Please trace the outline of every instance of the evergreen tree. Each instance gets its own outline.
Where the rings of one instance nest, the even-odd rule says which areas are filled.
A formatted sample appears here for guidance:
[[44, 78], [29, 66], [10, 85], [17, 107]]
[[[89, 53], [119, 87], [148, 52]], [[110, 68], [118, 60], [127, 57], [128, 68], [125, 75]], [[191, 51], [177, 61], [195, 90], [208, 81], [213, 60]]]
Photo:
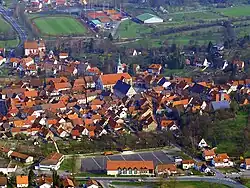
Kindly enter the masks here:
[[33, 186], [34, 185], [35, 175], [32, 169], [29, 171], [28, 177], [29, 185], [29, 186]]
[[110, 33], [108, 37], [110, 41], [113, 41], [113, 37], [111, 33]]

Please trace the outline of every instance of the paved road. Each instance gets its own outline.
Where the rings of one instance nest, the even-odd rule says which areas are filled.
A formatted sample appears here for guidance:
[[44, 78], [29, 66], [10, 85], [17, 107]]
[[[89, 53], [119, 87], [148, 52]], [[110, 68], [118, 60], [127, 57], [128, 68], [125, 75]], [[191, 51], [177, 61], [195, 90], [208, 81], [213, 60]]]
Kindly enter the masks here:
[[28, 40], [27, 39], [27, 35], [26, 33], [17, 22], [13, 17], [9, 16], [8, 9], [6, 9], [2, 6], [0, 4], [0, 15], [2, 15], [5, 20], [12, 26], [17, 33], [19, 37], [20, 41], [19, 45], [16, 47], [21, 47], [23, 45], [24, 41]]
[[[246, 187], [239, 183], [233, 180], [226, 178], [207, 177], [188, 176], [184, 176], [180, 177], [176, 177], [176, 180], [179, 181], [201, 181], [213, 183], [222, 184], [227, 185], [234, 188], [246, 188]], [[111, 181], [117, 181], [128, 182], [132, 180], [136, 180], [139, 178], [137, 177], [90, 177], [96, 180], [98, 180], [102, 182], [102, 185], [104, 185], [104, 187], [108, 187], [109, 184], [113, 182]], [[142, 179], [145, 182], [159, 182], [160, 180], [159, 178], [155, 177], [147, 177]], [[77, 180], [84, 180], [87, 178], [81, 177], [76, 177]], [[165, 178], [166, 181], [170, 180], [169, 178]]]

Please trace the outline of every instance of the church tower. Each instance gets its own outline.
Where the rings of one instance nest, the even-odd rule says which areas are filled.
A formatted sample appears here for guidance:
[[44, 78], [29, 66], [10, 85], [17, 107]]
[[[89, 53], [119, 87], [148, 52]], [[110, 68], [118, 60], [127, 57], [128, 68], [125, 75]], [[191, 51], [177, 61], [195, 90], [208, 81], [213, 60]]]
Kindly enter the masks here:
[[121, 63], [121, 60], [120, 55], [119, 53], [119, 58], [117, 63], [116, 72], [119, 73], [123, 73], [123, 67]]

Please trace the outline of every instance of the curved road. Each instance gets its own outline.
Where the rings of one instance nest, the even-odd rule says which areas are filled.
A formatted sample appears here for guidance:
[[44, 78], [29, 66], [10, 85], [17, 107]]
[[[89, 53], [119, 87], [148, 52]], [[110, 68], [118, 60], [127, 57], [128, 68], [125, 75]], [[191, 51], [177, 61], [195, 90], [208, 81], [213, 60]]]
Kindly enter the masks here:
[[[186, 176], [181, 176], [179, 177], [175, 177], [177, 181], [200, 181], [214, 183], [227, 185], [227, 186], [235, 188], [246, 188], [245, 186], [235, 181], [228, 178], [224, 178], [208, 177]], [[132, 180], [138, 180], [138, 177], [90, 177], [101, 182], [104, 187], [109, 187], [107, 186], [113, 182], [111, 181], [116, 181], [129, 182]], [[159, 182], [160, 180], [159, 178], [155, 177], [145, 177], [144, 179], [143, 177], [143, 182]], [[74, 177], [78, 180], [86, 180], [86, 178], [82, 177]], [[169, 178], [165, 178], [166, 181], [170, 180]]]
[[25, 32], [13, 17], [9, 16], [8, 10], [6, 10], [1, 4], [0, 6], [0, 15], [2, 15], [5, 20], [12, 26], [17, 33], [19, 37], [20, 41], [18, 46], [16, 47], [21, 47], [23, 45], [24, 41], [28, 40], [27, 39], [27, 34]]

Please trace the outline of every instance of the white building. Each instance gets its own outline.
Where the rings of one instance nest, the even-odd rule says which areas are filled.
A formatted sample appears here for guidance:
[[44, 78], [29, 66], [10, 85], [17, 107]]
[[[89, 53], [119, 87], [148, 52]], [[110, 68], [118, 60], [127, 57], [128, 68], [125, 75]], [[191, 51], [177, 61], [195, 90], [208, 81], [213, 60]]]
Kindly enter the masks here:
[[186, 170], [194, 167], [195, 164], [194, 160], [183, 160], [182, 163], [182, 169]]
[[17, 152], [10, 150], [8, 153], [8, 157], [10, 157], [10, 158], [23, 163], [31, 164], [33, 161], [33, 157], [28, 155]]
[[107, 175], [111, 175], [115, 176], [120, 175], [125, 175], [138, 176], [142, 175], [153, 176], [154, 174], [154, 166], [153, 161], [112, 161], [108, 160], [107, 162], [107, 166], [106, 171], [107, 169]]
[[31, 54], [36, 54], [34, 55], [38, 54], [38, 53], [46, 50], [45, 45], [46, 44], [42, 41], [28, 41], [24, 42], [24, 45], [25, 55], [28, 56]]
[[200, 148], [208, 147], [208, 145], [204, 139], [201, 139], [201, 140], [198, 145], [199, 149]]
[[37, 169], [44, 170], [57, 170], [61, 167], [60, 166], [64, 159], [64, 155], [63, 155], [59, 153], [55, 152], [56, 153], [52, 153], [45, 158], [45, 159], [40, 162], [39, 166], [34, 167]]
[[5, 58], [1, 56], [0, 57], [0, 65], [1, 65], [6, 62], [6, 58]]
[[164, 21], [163, 19], [156, 16], [152, 14], [147, 13], [143, 13], [145, 14], [142, 14], [136, 17], [138, 20], [146, 24], [162, 23]]

